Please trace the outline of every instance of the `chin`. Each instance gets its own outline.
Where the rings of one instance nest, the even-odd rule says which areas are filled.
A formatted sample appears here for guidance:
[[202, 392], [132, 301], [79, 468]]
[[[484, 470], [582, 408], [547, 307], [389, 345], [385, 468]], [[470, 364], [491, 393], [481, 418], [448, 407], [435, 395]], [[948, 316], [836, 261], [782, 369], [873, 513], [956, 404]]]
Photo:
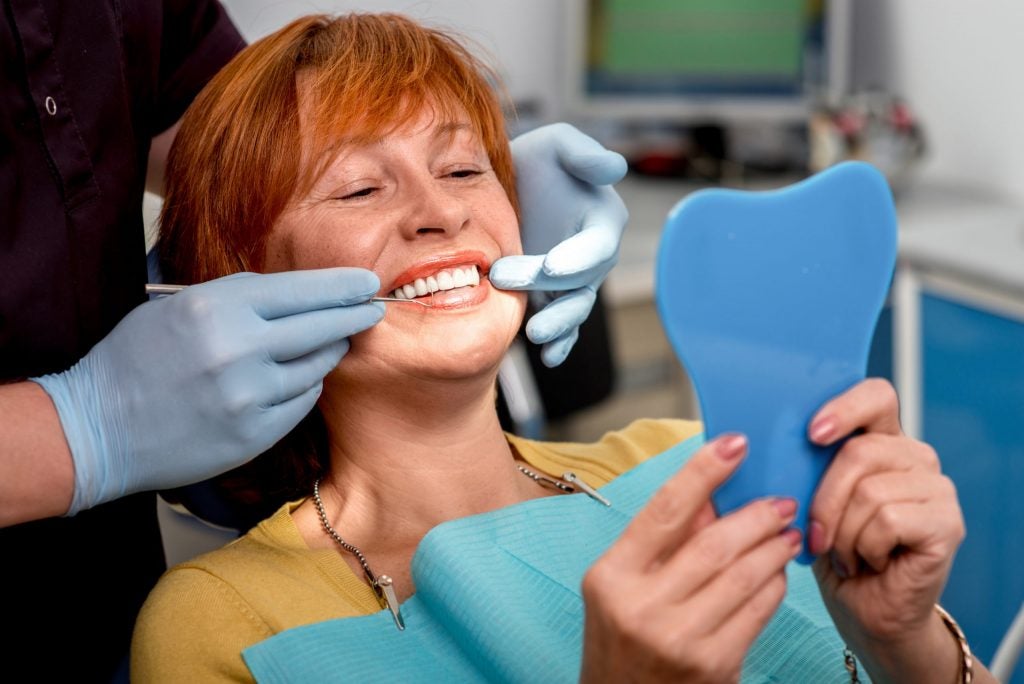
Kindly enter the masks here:
[[499, 333], [492, 328], [481, 334], [466, 334], [465, 329], [453, 330], [432, 335], [423, 335], [423, 343], [412, 356], [410, 366], [413, 373], [420, 376], [441, 379], [469, 379], [496, 372], [518, 329], [510, 326]]
[[334, 373], [352, 379], [364, 377], [379, 387], [384, 383], [407, 383], [420, 379], [430, 381], [446, 381], [492, 379], [519, 329], [525, 308], [523, 297], [510, 297], [503, 304], [484, 315], [467, 317], [453, 316], [431, 319], [429, 324], [415, 325], [399, 318], [390, 326], [387, 319], [373, 328], [352, 338], [351, 349]]

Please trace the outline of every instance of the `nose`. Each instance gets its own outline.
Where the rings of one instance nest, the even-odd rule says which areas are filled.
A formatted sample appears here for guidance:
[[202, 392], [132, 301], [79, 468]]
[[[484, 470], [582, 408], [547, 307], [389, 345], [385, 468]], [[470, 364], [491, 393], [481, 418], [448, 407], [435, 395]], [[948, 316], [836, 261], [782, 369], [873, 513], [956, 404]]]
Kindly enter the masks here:
[[429, 235], [444, 236], [454, 236], [463, 230], [470, 220], [470, 209], [466, 201], [456, 193], [450, 191], [445, 187], [446, 181], [429, 176], [407, 186], [408, 200], [408, 207], [402, 223], [402, 235], [408, 239], [414, 239]]

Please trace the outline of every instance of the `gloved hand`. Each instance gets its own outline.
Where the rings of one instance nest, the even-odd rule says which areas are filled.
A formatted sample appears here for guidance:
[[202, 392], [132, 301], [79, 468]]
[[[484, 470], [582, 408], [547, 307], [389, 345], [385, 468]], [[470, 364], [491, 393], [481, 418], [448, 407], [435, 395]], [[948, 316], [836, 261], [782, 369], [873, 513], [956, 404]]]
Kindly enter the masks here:
[[617, 261], [619, 246], [628, 215], [622, 200], [610, 185], [621, 179], [626, 171], [626, 163], [622, 156], [605, 148], [570, 125], [562, 123], [545, 126], [519, 136], [511, 143], [517, 178], [524, 256], [505, 257], [494, 262], [488, 277], [494, 286], [504, 289], [531, 291], [535, 305], [545, 307], [528, 321], [526, 331], [531, 342], [544, 345], [540, 358], [550, 368], [563, 362], [577, 339], [579, 326], [588, 316], [595, 301], [597, 289]]
[[247, 461], [276, 443], [311, 410], [322, 390], [323, 377], [337, 365], [349, 347], [348, 337], [381, 321], [384, 306], [368, 302], [380, 286], [377, 275], [363, 269], [337, 268], [261, 275], [242, 273], [186, 288], [179, 293], [141, 305], [131, 312], [77, 364], [67, 371], [34, 379], [53, 398], [74, 460], [75, 488], [69, 515], [133, 492], [179, 486], [211, 477]]

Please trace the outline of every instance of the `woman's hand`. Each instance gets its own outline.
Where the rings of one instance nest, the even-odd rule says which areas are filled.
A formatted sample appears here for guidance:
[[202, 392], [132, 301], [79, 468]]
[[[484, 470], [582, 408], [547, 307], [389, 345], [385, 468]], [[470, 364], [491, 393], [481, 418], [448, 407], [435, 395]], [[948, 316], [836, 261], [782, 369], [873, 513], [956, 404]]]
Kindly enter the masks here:
[[[884, 380], [869, 378], [826, 404], [811, 421], [808, 434], [814, 443], [825, 446], [847, 438], [820, 483], [811, 507], [808, 537], [811, 553], [822, 554], [813, 566], [826, 603], [842, 635], [864, 660], [875, 681], [895, 678], [902, 681], [943, 681], [935, 675], [949, 671], [948, 679], [955, 682], [956, 646], [934, 611], [965, 529], [954, 485], [942, 472], [934, 449], [903, 434], [899, 421], [897, 396], [892, 386]], [[928, 668], [926, 680], [915, 679], [911, 671], [922, 665]]]
[[655, 495], [616, 542], [588, 571], [581, 586], [586, 609], [582, 682], [628, 681], [737, 682], [745, 654], [785, 596], [785, 564], [800, 552], [800, 532], [786, 528], [795, 517], [796, 503], [790, 499], [758, 500], [722, 518], [716, 518], [709, 499], [713, 491], [732, 474], [746, 453], [746, 439], [738, 435], [726, 435], [706, 444]]

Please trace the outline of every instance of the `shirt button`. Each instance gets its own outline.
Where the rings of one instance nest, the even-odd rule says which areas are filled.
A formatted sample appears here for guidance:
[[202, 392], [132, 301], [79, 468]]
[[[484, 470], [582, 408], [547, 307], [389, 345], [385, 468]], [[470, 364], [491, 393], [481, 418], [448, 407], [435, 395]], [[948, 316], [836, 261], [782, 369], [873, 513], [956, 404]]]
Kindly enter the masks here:
[[45, 108], [47, 112], [50, 116], [55, 116], [57, 109], [55, 100], [51, 96], [47, 96], [44, 102]]

